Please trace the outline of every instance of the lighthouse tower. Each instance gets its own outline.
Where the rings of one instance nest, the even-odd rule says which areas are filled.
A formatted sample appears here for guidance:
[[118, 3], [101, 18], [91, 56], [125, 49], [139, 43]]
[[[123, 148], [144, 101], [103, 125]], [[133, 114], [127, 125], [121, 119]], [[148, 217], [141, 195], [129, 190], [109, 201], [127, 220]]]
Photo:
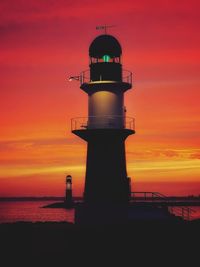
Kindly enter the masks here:
[[126, 110], [124, 104], [124, 93], [132, 87], [132, 73], [128, 71], [123, 70], [121, 61], [122, 51], [121, 45], [115, 37], [107, 34], [103, 34], [95, 38], [89, 47], [90, 69], [81, 73], [80, 78], [80, 87], [84, 92], [88, 94], [88, 117], [84, 118], [76, 118], [72, 119], [72, 132], [87, 142], [87, 159], [85, 183], [84, 196], [84, 203], [88, 206], [127, 206], [129, 199], [130, 192], [129, 179], [127, 176], [125, 150], [125, 141], [128, 136], [135, 133], [134, 128], [134, 119], [126, 117]]
[[72, 179], [71, 175], [67, 175], [66, 178], [66, 184], [65, 199], [65, 204], [67, 208], [71, 208], [73, 205], [72, 189]]

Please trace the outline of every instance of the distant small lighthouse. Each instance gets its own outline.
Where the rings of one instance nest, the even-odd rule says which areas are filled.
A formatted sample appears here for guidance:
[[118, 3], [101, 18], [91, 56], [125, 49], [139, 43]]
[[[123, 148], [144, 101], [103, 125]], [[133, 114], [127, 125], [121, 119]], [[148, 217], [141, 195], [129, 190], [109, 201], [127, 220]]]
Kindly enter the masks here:
[[107, 34], [103, 34], [94, 39], [89, 48], [90, 69], [81, 73], [80, 78], [80, 87], [84, 92], [88, 94], [88, 117], [84, 118], [78, 118], [72, 119], [72, 132], [87, 142], [87, 159], [85, 183], [84, 196], [84, 202], [87, 206], [111, 206], [115, 207], [120, 206], [127, 206], [129, 201], [130, 191], [130, 179], [127, 175], [125, 152], [125, 141], [128, 136], [135, 133], [134, 124], [134, 119], [126, 117], [126, 109], [124, 105], [124, 93], [132, 87], [132, 72], [123, 70], [121, 61], [122, 51], [121, 45], [115, 37]]
[[73, 205], [72, 190], [72, 179], [71, 175], [67, 175], [66, 178], [66, 188], [65, 201], [66, 207], [71, 207]]

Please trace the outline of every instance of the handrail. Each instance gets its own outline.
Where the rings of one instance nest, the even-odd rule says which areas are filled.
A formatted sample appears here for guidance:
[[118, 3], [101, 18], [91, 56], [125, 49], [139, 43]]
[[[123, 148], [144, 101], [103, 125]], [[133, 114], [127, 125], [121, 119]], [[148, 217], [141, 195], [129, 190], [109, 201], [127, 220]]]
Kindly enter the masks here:
[[[83, 71], [80, 74], [80, 85], [84, 84], [85, 83], [91, 83], [92, 81], [90, 75], [90, 70], [88, 69]], [[127, 83], [132, 84], [132, 72], [128, 70], [124, 69], [122, 69], [122, 82], [123, 82]], [[100, 79], [99, 77], [99, 81], [103, 81]]]
[[[134, 195], [138, 194], [142, 194], [144, 196], [139, 198], [141, 201], [141, 198], [144, 202], [148, 202], [150, 201], [155, 202], [155, 200], [164, 201], [168, 203], [170, 203], [170, 202], [167, 196], [158, 192], [131, 192], [131, 195], [133, 195], [132, 200], [134, 200]], [[168, 211], [173, 214], [180, 217], [185, 220], [191, 220], [191, 214], [195, 212], [195, 210], [194, 210], [189, 207], [177, 207], [168, 206]], [[137, 202], [136, 198], [135, 201], [136, 202]], [[148, 196], [149, 194], [149, 198]]]
[[76, 130], [97, 129], [129, 129], [134, 131], [135, 129], [135, 122], [134, 118], [125, 116], [113, 115], [107, 115], [103, 116], [96, 116], [80, 117], [72, 118], [71, 121], [71, 129], [72, 131]]

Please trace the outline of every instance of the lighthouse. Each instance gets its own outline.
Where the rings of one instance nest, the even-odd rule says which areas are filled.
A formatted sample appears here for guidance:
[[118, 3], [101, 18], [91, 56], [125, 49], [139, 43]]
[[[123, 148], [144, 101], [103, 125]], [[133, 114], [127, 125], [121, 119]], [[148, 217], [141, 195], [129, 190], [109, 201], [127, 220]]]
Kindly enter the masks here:
[[72, 208], [73, 206], [72, 188], [72, 179], [71, 175], [67, 175], [66, 178], [66, 184], [65, 199], [65, 207], [68, 208]]
[[122, 49], [118, 40], [113, 36], [107, 34], [103, 34], [96, 37], [89, 46], [89, 70], [84, 71], [79, 75], [80, 87], [88, 96], [88, 117], [73, 118], [71, 122], [72, 132], [73, 133], [87, 142], [87, 156], [84, 195], [84, 205], [92, 207], [124, 207], [128, 205], [130, 193], [130, 179], [127, 174], [125, 148], [125, 141], [128, 136], [135, 133], [134, 124], [134, 119], [126, 116], [126, 109], [124, 103], [124, 93], [132, 88], [132, 72], [122, 69]]

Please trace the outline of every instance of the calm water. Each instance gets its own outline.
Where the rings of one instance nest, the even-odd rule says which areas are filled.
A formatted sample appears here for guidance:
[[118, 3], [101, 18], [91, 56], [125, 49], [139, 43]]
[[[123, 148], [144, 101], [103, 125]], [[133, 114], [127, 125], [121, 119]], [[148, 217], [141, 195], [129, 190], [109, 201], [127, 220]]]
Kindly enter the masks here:
[[[53, 202], [51, 201], [6, 201], [4, 202], [0, 202], [0, 223], [11, 222], [25, 221], [34, 222], [44, 222], [48, 221], [61, 222], [65, 221], [70, 222], [74, 222], [74, 209], [68, 210], [63, 209], [59, 208], [40, 208]], [[191, 208], [196, 211], [192, 214], [192, 219], [200, 219], [200, 207], [193, 207]]]
[[75, 209], [67, 210], [60, 208], [40, 208], [53, 202], [54, 204], [54, 201], [7, 201], [4, 202], [0, 202], [0, 223], [9, 222], [25, 221], [34, 222], [42, 222], [51, 221], [62, 222], [60, 221], [74, 222], [74, 210]]

